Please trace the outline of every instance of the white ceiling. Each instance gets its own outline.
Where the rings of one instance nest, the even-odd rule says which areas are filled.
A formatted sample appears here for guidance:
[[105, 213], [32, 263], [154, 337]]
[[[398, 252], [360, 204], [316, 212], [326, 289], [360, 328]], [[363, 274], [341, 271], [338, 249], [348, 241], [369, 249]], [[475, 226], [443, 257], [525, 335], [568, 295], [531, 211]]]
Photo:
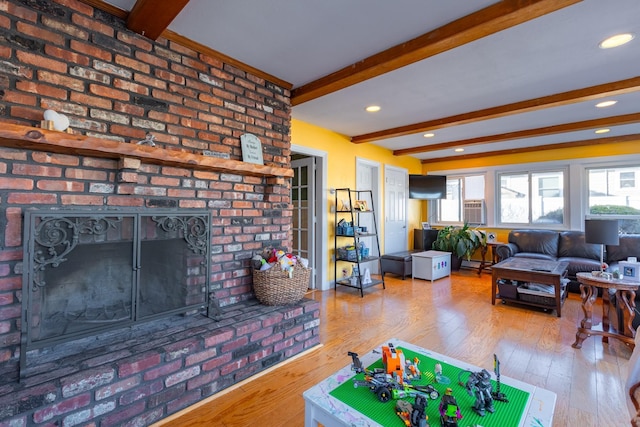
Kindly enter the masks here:
[[[294, 106], [291, 111], [294, 118], [352, 137], [584, 88], [640, 77], [640, 0], [585, 0], [578, 3], [362, 82]], [[168, 26], [169, 30], [292, 84], [294, 89], [496, 3], [489, 0], [267, 0], [191, 0]], [[423, 132], [368, 142], [394, 150], [449, 142], [609, 117], [640, 113], [640, 94], [639, 90], [621, 95], [437, 129], [434, 138], [422, 138]], [[464, 153], [454, 153], [452, 148], [410, 154], [420, 159], [433, 159], [625, 135], [640, 134], [640, 123], [636, 121], [622, 125], [609, 125], [611, 132], [597, 136], [592, 129], [466, 145]], [[624, 46], [607, 50], [600, 49], [597, 44], [606, 37], [623, 32], [636, 33], [636, 39]], [[132, 10], [135, 0], [107, 0], [111, 4], [126, 11]], [[595, 102], [614, 98], [619, 102], [610, 108], [594, 108]], [[371, 104], [381, 105], [381, 111], [374, 114], [364, 112], [364, 107]]]

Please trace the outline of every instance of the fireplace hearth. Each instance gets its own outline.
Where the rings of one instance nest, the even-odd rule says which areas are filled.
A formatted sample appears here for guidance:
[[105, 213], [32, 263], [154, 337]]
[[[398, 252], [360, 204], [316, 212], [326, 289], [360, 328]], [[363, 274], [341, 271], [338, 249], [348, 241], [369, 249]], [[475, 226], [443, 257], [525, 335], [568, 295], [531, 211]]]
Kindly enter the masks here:
[[25, 241], [23, 287], [26, 308], [22, 318], [21, 378], [29, 371], [27, 356], [30, 350], [46, 347], [155, 319], [181, 314], [194, 314], [205, 311], [209, 302], [208, 280], [210, 269], [209, 245], [210, 213], [201, 211], [184, 213], [170, 212], [42, 212], [30, 211], [25, 214]]

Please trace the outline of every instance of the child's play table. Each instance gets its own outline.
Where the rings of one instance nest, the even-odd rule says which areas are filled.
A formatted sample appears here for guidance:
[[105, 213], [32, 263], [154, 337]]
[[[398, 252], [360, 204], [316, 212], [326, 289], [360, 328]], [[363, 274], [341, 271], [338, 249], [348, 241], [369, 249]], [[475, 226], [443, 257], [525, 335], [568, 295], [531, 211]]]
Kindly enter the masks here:
[[[402, 349], [407, 360], [418, 357], [420, 361], [419, 368], [422, 372], [422, 377], [414, 383], [421, 385], [431, 384], [443, 395], [447, 387], [452, 388], [463, 416], [459, 423], [460, 426], [479, 424], [485, 427], [551, 427], [556, 400], [556, 393], [501, 375], [501, 390], [510, 402], [494, 401], [495, 413], [487, 413], [484, 417], [480, 417], [471, 409], [474, 399], [459, 382], [465, 383], [470, 371], [477, 372], [483, 369], [393, 338], [383, 343], [368, 353], [359, 356], [363, 366], [370, 369], [383, 366], [381, 360], [381, 347], [390, 343], [397, 349]], [[321, 423], [324, 427], [343, 426], [366, 426], [403, 427], [404, 423], [395, 413], [395, 400], [382, 404], [368, 387], [353, 387], [353, 379], [356, 374], [350, 364], [303, 393], [305, 401], [305, 427], [314, 427]], [[439, 398], [435, 400], [428, 399], [427, 412], [431, 426], [439, 426], [440, 422], [437, 408], [440, 402]], [[488, 360], [485, 369], [491, 373], [494, 390], [497, 386], [493, 360]], [[445, 381], [436, 382], [434, 374], [435, 363], [440, 363]], [[345, 354], [345, 361], [352, 361], [349, 356]], [[413, 398], [408, 398], [409, 402], [413, 403]], [[450, 381], [446, 385], [446, 377]], [[359, 379], [364, 374], [358, 374]]]

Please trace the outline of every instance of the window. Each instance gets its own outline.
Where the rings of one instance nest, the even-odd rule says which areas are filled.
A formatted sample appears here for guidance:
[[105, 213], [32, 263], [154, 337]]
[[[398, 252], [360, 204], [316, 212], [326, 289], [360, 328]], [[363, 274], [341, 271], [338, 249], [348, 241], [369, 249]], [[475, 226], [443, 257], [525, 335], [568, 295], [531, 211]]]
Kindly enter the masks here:
[[564, 196], [565, 170], [552, 171], [505, 173], [498, 174], [498, 182], [500, 186], [498, 204], [499, 202], [499, 224], [540, 225], [557, 224], [562, 226], [565, 222], [565, 207], [567, 203]]
[[608, 167], [587, 169], [588, 202], [587, 217], [602, 216], [619, 220], [620, 230], [624, 233], [640, 233], [640, 190], [636, 185], [635, 175], [640, 171], [640, 167], [624, 167]]
[[620, 172], [619, 183], [620, 181], [620, 188], [635, 188], [635, 172], [631, 171], [632, 172]]
[[485, 179], [484, 175], [468, 175], [470, 176], [447, 177], [447, 198], [438, 200], [437, 213], [437, 218], [438, 222], [453, 223], [464, 223], [463, 212], [463, 204], [464, 200], [476, 200], [485, 198]]

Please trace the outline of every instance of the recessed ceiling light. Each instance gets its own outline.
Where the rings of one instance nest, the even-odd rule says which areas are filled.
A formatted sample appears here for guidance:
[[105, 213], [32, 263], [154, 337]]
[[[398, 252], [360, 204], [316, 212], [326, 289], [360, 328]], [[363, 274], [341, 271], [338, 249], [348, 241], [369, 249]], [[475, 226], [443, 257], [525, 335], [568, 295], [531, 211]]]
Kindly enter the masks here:
[[425, 138], [430, 138], [435, 136], [435, 134], [433, 133], [426, 133], [422, 136]]
[[599, 48], [605, 49], [617, 47], [625, 44], [629, 42], [634, 39], [635, 35], [630, 33], [621, 34], [615, 35], [604, 40], [599, 44]]
[[381, 110], [381, 107], [377, 105], [370, 105], [372, 106], [368, 106], [364, 109], [368, 112], [377, 112]]
[[602, 134], [610, 132], [610, 129], [606, 128], [602, 128], [604, 129], [599, 129], [594, 132], [597, 134]]
[[463, 152], [464, 150], [464, 148], [457, 148], [453, 150], [456, 152]]
[[611, 106], [617, 103], [617, 101], [613, 100], [607, 100], [609, 101], [604, 101], [597, 104], [596, 105], [597, 108], [602, 108]]

